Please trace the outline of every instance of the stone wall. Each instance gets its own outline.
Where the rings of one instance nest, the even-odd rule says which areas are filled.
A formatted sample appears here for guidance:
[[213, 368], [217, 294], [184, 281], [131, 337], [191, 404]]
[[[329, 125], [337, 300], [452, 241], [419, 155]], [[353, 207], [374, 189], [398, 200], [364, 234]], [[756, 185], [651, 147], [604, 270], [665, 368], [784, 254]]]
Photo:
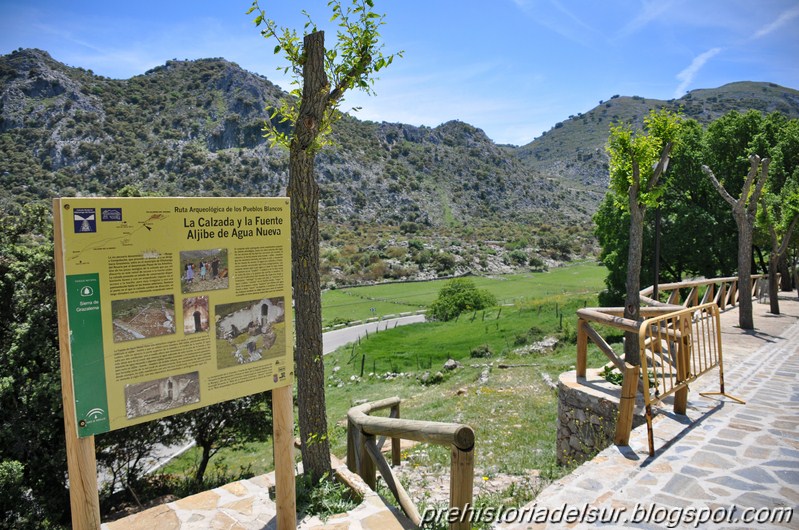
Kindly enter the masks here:
[[[558, 422], [556, 447], [558, 463], [562, 465], [579, 464], [590, 459], [597, 453], [612, 443], [614, 438], [621, 387], [608, 382], [601, 376], [598, 369], [587, 369], [586, 379], [577, 379], [575, 371], [561, 373], [558, 384]], [[636, 403], [633, 428], [645, 422], [643, 401], [639, 393]]]

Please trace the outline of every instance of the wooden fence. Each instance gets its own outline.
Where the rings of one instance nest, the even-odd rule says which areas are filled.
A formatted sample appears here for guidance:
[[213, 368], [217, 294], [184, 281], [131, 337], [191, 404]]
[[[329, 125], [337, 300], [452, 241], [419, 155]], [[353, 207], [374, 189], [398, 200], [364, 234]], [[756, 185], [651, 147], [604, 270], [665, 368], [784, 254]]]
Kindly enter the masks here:
[[[674, 395], [674, 411], [684, 415], [687, 402], [688, 384], [711, 369], [718, 367], [720, 376], [720, 392], [701, 395], [719, 394], [740, 401], [724, 392], [722, 353], [718, 311], [736, 306], [740, 298], [737, 276], [664, 284], [660, 285], [657, 299], [652, 298], [654, 289], [650, 286], [640, 292], [644, 322], [623, 318], [623, 308], [585, 308], [577, 311], [577, 353], [576, 374], [579, 379], [586, 377], [588, 342], [592, 342], [624, 376], [614, 443], [624, 446], [629, 442], [636, 392], [642, 390], [646, 407], [650, 454], [654, 454], [651, 406], [668, 396]], [[625, 362], [601, 335], [595, 326], [606, 326], [638, 334], [641, 364], [640, 369]], [[763, 286], [762, 275], [753, 275], [751, 296], [757, 297]]]
[[[400, 397], [393, 397], [352, 407], [348, 412], [347, 453], [347, 465], [350, 470], [360, 475], [370, 488], [375, 489], [378, 470], [405, 513], [418, 527], [422, 520], [417, 508], [395, 475], [381, 451], [386, 439], [390, 437], [392, 444], [392, 465], [400, 465], [400, 440], [405, 439], [450, 446], [451, 450], [450, 489], [450, 510], [457, 509], [459, 514], [467, 514], [472, 508], [475, 433], [471, 427], [461, 424], [399, 419]], [[470, 523], [468, 515], [449, 525], [451, 530], [469, 530]], [[370, 416], [373, 411], [390, 408], [390, 417]]]

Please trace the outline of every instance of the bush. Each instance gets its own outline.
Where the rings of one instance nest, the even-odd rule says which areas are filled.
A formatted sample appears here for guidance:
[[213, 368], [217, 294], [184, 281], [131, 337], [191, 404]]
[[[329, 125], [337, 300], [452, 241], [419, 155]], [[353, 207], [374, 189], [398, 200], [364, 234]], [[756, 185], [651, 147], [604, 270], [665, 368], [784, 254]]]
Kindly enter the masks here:
[[472, 280], [464, 278], [457, 278], [450, 281], [439, 292], [439, 296], [431, 305], [427, 315], [436, 320], [448, 321], [453, 319], [463, 312], [483, 309], [496, 305], [496, 297], [486, 290], [476, 288]]
[[470, 355], [471, 358], [487, 358], [492, 356], [493, 352], [487, 344], [486, 344], [475, 347], [471, 350]]

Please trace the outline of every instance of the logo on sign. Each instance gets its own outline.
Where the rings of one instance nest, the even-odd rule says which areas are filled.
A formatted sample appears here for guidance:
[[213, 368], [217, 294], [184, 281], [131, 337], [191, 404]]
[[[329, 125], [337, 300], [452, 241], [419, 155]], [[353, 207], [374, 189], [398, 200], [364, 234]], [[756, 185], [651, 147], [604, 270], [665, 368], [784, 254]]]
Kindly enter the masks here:
[[122, 221], [122, 208], [101, 208], [101, 219], [103, 222], [114, 221]]
[[96, 208], [75, 208], [73, 211], [74, 229], [75, 233], [92, 233], [96, 232]]

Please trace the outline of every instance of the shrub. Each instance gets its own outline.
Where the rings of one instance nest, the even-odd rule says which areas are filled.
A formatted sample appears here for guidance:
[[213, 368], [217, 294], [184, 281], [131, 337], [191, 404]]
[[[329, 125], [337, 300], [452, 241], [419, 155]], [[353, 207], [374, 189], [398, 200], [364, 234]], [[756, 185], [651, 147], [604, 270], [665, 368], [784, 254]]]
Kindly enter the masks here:
[[439, 296], [431, 305], [427, 315], [436, 320], [447, 321], [453, 319], [463, 312], [478, 310], [496, 305], [496, 297], [486, 290], [476, 288], [472, 280], [464, 278], [457, 278], [450, 281], [439, 292]]
[[486, 344], [475, 347], [471, 350], [470, 355], [471, 358], [483, 358], [492, 357], [493, 353], [489, 346]]

